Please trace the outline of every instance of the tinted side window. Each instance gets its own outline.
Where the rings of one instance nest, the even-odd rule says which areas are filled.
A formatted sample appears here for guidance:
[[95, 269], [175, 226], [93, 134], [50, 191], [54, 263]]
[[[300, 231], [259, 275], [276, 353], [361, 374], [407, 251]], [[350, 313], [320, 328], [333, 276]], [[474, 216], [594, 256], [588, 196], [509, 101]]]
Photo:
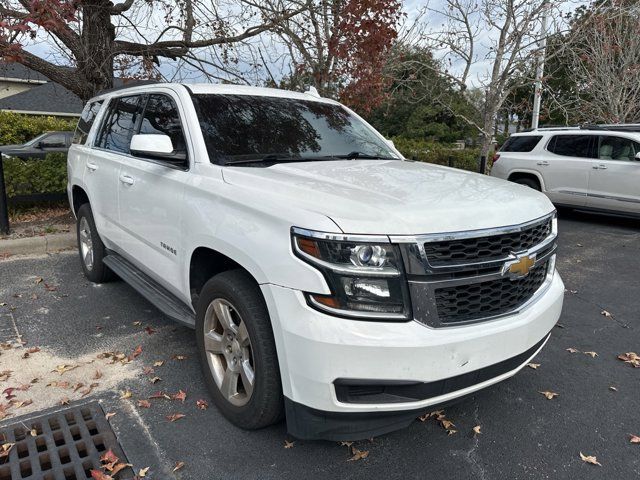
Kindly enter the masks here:
[[47, 148], [62, 147], [66, 147], [66, 137], [64, 133], [53, 133], [48, 135], [41, 140], [42, 145]]
[[640, 145], [639, 143], [629, 139], [621, 137], [609, 136], [600, 136], [599, 138], [598, 159], [622, 160], [635, 161], [635, 154], [640, 151]]
[[110, 150], [123, 153], [129, 153], [130, 141], [136, 127], [136, 123], [139, 115], [140, 96], [132, 96], [128, 97], [123, 97], [113, 100], [110, 106], [110, 110], [105, 122], [102, 127], [100, 139], [97, 144], [101, 147]]
[[172, 98], [166, 95], [152, 94], [148, 99], [143, 115], [139, 133], [142, 134], [162, 134], [167, 135], [172, 139], [173, 148], [175, 153], [186, 153], [186, 147], [185, 138], [180, 120], [179, 112], [177, 106]]
[[591, 157], [591, 142], [592, 136], [586, 135], [558, 135], [553, 137], [548, 146], [548, 150], [558, 155], [578, 157], [589, 158]]
[[72, 143], [77, 144], [85, 144], [90, 130], [101, 107], [103, 103], [103, 99], [86, 105], [82, 113], [75, 132], [74, 134]]
[[500, 151], [505, 152], [528, 152], [532, 151], [539, 142], [542, 136], [536, 136], [532, 135], [530, 136], [514, 136], [510, 137], [500, 149]]

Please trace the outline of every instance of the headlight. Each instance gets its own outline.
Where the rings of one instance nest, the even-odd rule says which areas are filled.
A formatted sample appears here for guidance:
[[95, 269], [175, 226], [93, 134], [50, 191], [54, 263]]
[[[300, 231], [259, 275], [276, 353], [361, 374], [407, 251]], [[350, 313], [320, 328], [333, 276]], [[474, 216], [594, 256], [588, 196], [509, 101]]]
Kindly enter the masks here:
[[299, 258], [317, 268], [323, 273], [331, 291], [332, 295], [306, 294], [307, 300], [312, 307], [335, 315], [353, 318], [404, 321], [410, 318], [409, 296], [400, 253], [398, 246], [383, 241], [384, 237], [350, 236], [342, 236], [327, 234], [300, 229], [293, 227], [292, 232], [293, 251]]

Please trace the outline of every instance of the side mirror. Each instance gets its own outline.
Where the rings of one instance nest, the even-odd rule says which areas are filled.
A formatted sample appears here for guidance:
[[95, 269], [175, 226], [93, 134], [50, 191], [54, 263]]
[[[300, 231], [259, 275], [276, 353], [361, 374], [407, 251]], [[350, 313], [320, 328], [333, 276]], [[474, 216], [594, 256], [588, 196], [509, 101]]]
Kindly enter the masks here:
[[635, 159], [636, 161], [640, 161], [640, 152], [638, 152], [637, 154], [636, 152]]
[[130, 144], [130, 151], [132, 155], [160, 160], [175, 164], [182, 164], [186, 159], [186, 154], [174, 152], [173, 145], [171, 139], [168, 135], [160, 134], [137, 134], [132, 137]]

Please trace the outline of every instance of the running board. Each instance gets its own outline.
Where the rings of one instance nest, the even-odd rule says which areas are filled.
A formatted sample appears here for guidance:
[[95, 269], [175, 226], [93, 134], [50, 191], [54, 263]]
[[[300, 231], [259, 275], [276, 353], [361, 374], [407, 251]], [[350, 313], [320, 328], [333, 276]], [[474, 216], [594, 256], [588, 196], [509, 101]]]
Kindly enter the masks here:
[[192, 310], [173, 294], [159, 284], [131, 263], [113, 251], [108, 250], [107, 255], [103, 260], [104, 264], [150, 302], [170, 318], [191, 328], [195, 328], [195, 315]]

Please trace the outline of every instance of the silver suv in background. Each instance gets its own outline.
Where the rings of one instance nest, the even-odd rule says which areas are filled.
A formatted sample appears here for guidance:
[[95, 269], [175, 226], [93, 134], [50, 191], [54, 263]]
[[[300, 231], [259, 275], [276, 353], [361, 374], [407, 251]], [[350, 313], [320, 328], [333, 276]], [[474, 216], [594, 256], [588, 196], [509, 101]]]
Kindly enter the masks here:
[[557, 205], [583, 208], [640, 217], [640, 125], [602, 125], [587, 127], [543, 128], [511, 135], [495, 156], [491, 175], [530, 187], [543, 192]]

